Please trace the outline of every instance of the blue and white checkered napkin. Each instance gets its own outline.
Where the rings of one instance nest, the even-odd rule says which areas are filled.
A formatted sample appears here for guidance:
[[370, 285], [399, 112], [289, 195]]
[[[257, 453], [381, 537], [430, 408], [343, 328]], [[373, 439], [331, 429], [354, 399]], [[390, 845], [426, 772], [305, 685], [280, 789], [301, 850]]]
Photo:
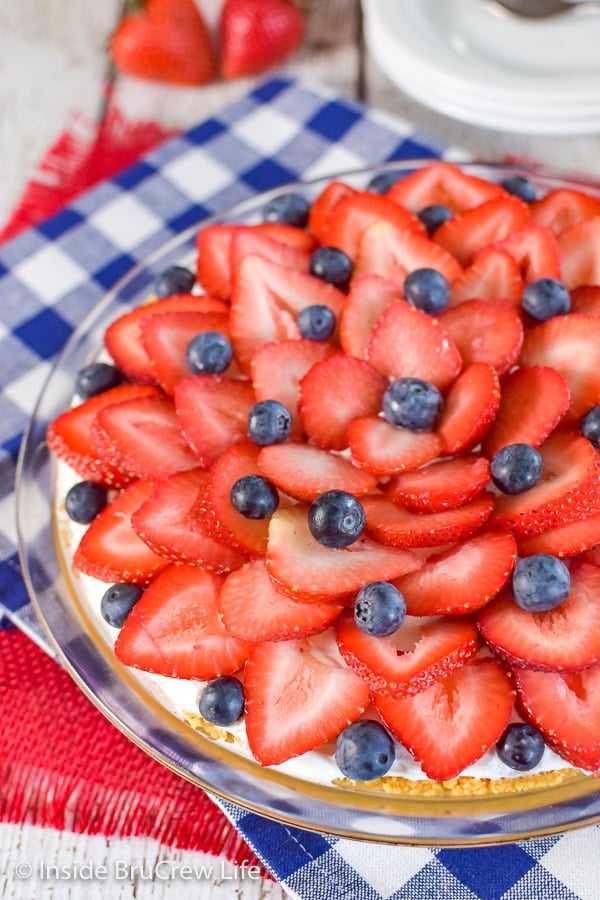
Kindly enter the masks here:
[[[301, 177], [316, 177], [387, 160], [440, 155], [443, 151], [404, 122], [284, 78], [272, 80], [182, 136], [169, 141], [118, 176], [82, 196], [57, 215], [0, 248], [0, 611], [45, 647], [19, 571], [14, 522], [14, 478], [16, 457], [23, 430], [55, 356], [79, 321], [116, 280], [177, 232], [258, 192]], [[600, 849], [600, 830], [594, 826], [565, 835], [491, 848], [445, 850], [367, 844], [310, 833], [275, 823], [223, 802], [223, 808], [271, 872], [293, 896], [305, 900], [442, 900], [597, 900], [599, 892], [596, 875]]]

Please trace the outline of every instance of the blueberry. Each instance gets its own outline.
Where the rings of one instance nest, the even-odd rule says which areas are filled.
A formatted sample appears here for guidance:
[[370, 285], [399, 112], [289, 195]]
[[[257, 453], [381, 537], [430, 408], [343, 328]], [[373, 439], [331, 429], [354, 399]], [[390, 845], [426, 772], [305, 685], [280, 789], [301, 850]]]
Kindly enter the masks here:
[[600, 450], [600, 404], [591, 408], [582, 418], [580, 424], [580, 431], [593, 445], [596, 449]]
[[393, 739], [384, 727], [375, 720], [365, 719], [354, 723], [345, 728], [339, 735], [336, 742], [335, 759], [338, 766], [343, 775], [354, 781], [366, 781], [380, 778], [388, 772], [395, 759], [395, 749]]
[[570, 573], [568, 567], [556, 557], [544, 553], [518, 559], [513, 571], [512, 582], [514, 599], [518, 606], [530, 612], [543, 612], [553, 609], [561, 604], [569, 594], [570, 588]]
[[406, 616], [406, 602], [400, 591], [391, 583], [378, 581], [364, 585], [357, 594], [354, 609], [354, 621], [361, 630], [369, 635], [379, 637], [389, 635], [397, 631]]
[[323, 341], [328, 339], [332, 334], [335, 328], [336, 320], [334, 313], [329, 306], [316, 304], [304, 308], [298, 315], [297, 320], [297, 324], [302, 337], [307, 340], [318, 341]]
[[347, 289], [352, 274], [353, 264], [349, 256], [342, 250], [336, 247], [328, 246], [322, 246], [315, 250], [311, 256], [309, 268], [311, 274], [326, 282], [330, 283], [343, 290]]
[[303, 227], [307, 224], [310, 208], [308, 201], [303, 197], [296, 193], [291, 192], [279, 195], [268, 201], [263, 210], [263, 220], [269, 222], [278, 222]]
[[195, 276], [190, 270], [182, 266], [175, 265], [166, 269], [158, 275], [155, 281], [155, 291], [157, 296], [161, 298], [177, 294], [181, 294], [190, 293], [195, 282]]
[[432, 235], [435, 230], [442, 224], [453, 216], [453, 212], [447, 207], [441, 204], [431, 204], [420, 210], [417, 214], [418, 217], [427, 230], [428, 235]]
[[535, 201], [537, 197], [536, 189], [532, 182], [526, 177], [522, 175], [512, 175], [504, 178], [500, 181], [500, 185], [510, 194], [517, 197], [527, 203]]
[[405, 278], [403, 292], [405, 299], [414, 306], [423, 311], [430, 314], [439, 313], [447, 307], [450, 297], [450, 286], [444, 275], [432, 268], [422, 268], [413, 271]]
[[372, 177], [367, 186], [367, 190], [377, 194], [384, 195], [401, 177], [400, 173], [392, 171], [387, 172], [381, 172]]
[[543, 462], [542, 457], [538, 450], [526, 443], [515, 443], [503, 447], [492, 457], [490, 470], [493, 482], [499, 490], [506, 494], [514, 495], [528, 490], [540, 481], [543, 471]]
[[291, 432], [292, 424], [292, 417], [286, 406], [277, 400], [264, 400], [256, 403], [251, 407], [248, 418], [248, 437], [255, 443], [262, 446], [281, 443], [286, 440]]
[[136, 584], [125, 582], [120, 582], [107, 589], [101, 599], [101, 613], [106, 622], [113, 627], [120, 628], [122, 627], [130, 611], [140, 598], [143, 592], [141, 588]]
[[545, 750], [545, 742], [539, 731], [530, 724], [522, 723], [511, 723], [507, 727], [496, 744], [496, 753], [503, 763], [514, 770], [525, 771], [532, 769], [540, 762]]
[[364, 509], [356, 497], [342, 490], [330, 490], [322, 494], [315, 499], [309, 508], [308, 519], [309, 528], [313, 536], [319, 543], [331, 548], [343, 548], [348, 546], [360, 537], [364, 529], [366, 521]]
[[571, 305], [569, 291], [561, 281], [548, 277], [530, 282], [523, 292], [521, 299], [521, 305], [528, 314], [538, 321], [544, 321], [558, 315], [563, 315], [569, 312]]
[[89, 365], [80, 370], [76, 379], [75, 388], [76, 392], [84, 399], [97, 395], [105, 391], [117, 386], [123, 382], [123, 378], [122, 374], [115, 366], [105, 363], [98, 362]]
[[440, 418], [443, 406], [443, 398], [436, 386], [419, 378], [402, 378], [391, 382], [384, 394], [383, 401], [383, 416], [390, 424], [407, 428], [411, 430], [426, 430], [432, 428]]
[[198, 334], [190, 341], [186, 349], [186, 362], [190, 371], [195, 374], [221, 374], [230, 366], [233, 356], [232, 345], [226, 336], [219, 332], [213, 331], [206, 331]]
[[250, 519], [264, 519], [273, 514], [279, 505], [279, 495], [274, 485], [266, 478], [259, 475], [251, 474], [238, 479], [233, 485], [230, 492], [231, 504], [243, 516]]
[[107, 491], [105, 487], [93, 481], [82, 481], [72, 486], [67, 493], [65, 500], [65, 509], [70, 519], [81, 524], [88, 524], [105, 508], [107, 501]]
[[233, 724], [241, 718], [244, 710], [244, 694], [241, 682], [233, 676], [221, 676], [209, 682], [201, 695], [199, 703], [199, 710], [204, 719], [213, 724], [220, 726], [228, 726]]

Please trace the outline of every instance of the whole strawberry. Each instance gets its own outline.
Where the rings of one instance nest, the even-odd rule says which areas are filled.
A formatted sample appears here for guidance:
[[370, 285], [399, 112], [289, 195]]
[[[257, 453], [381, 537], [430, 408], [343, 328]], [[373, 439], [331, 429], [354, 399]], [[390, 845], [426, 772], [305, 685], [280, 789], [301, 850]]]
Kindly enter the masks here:
[[220, 24], [221, 48], [221, 74], [227, 79], [256, 74], [282, 63], [297, 49], [303, 40], [305, 29], [304, 17], [298, 8], [285, 0], [225, 0], [221, 13]]

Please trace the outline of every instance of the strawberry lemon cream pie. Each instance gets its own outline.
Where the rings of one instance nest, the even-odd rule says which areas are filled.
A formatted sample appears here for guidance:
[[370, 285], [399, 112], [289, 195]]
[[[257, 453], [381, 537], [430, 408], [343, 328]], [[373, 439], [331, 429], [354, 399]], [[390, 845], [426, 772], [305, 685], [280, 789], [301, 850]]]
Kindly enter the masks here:
[[391, 792], [476, 794], [524, 791], [600, 771], [600, 200], [578, 185], [541, 190], [523, 174], [491, 181], [444, 162], [432, 162], [393, 179], [387, 171], [361, 189], [334, 179], [309, 201], [292, 189], [269, 199], [256, 224], [207, 224], [197, 235], [197, 267], [170, 266], [155, 280], [155, 297], [114, 319], [106, 330], [102, 354], [77, 374], [72, 405], [53, 420], [46, 435], [56, 463], [55, 508], [61, 552], [93, 626], [106, 637], [120, 665], [136, 672], [161, 705], [236, 755], [316, 783]]

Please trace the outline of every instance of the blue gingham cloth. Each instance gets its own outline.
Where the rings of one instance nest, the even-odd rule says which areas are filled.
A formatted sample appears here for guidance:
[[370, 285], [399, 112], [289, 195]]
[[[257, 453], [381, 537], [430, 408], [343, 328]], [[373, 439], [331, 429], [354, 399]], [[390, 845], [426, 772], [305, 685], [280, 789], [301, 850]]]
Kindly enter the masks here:
[[[406, 123], [307, 85], [276, 77], [182, 136], [170, 140], [119, 175], [76, 199], [69, 207], [0, 248], [0, 612], [45, 647], [19, 571], [14, 520], [14, 478], [17, 453], [24, 428], [54, 358], [82, 317], [124, 273], [172, 236], [205, 218], [261, 191], [304, 177], [315, 177], [389, 160], [450, 154]], [[596, 875], [600, 849], [600, 830], [596, 825], [563, 835], [496, 847], [469, 849], [440, 849], [369, 844], [312, 833], [275, 823], [225, 802], [220, 805], [265, 864], [292, 897], [313, 900], [531, 900], [596, 900], [600, 893]]]

